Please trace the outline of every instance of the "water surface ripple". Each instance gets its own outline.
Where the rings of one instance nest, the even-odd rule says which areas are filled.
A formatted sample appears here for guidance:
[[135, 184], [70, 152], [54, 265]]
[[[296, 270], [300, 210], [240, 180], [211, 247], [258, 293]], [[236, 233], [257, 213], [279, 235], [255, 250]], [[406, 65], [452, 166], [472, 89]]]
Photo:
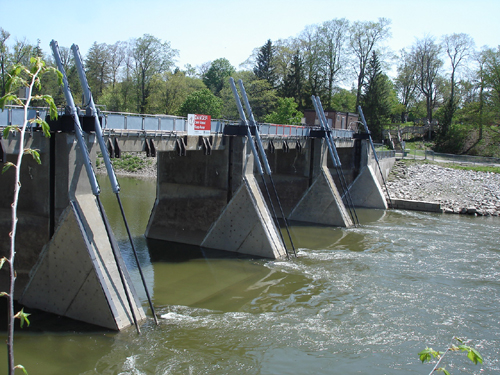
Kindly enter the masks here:
[[[140, 337], [133, 328], [119, 333], [52, 333], [18, 336], [16, 340], [17, 362], [23, 363], [32, 374], [76, 373], [95, 374], [428, 374], [433, 365], [420, 363], [417, 353], [427, 346], [444, 350], [454, 335], [466, 339], [482, 353], [485, 363], [475, 366], [462, 354], [451, 354], [446, 361], [446, 368], [453, 374], [500, 374], [499, 340], [500, 278], [499, 218], [470, 217], [403, 211], [358, 210], [361, 228], [347, 229], [293, 225], [292, 232], [299, 250], [297, 259], [278, 261], [226, 257], [207, 251], [198, 256], [174, 259], [160, 255], [170, 250], [157, 244], [151, 253], [142, 235], [149, 215], [148, 208], [142, 216], [130, 207], [137, 244], [161, 324], [158, 328], [150, 320], [144, 324]], [[123, 232], [116, 217], [114, 225], [137, 289], [142, 288]], [[138, 189], [145, 192], [149, 187], [139, 185]], [[145, 310], [148, 305], [142, 292]]]

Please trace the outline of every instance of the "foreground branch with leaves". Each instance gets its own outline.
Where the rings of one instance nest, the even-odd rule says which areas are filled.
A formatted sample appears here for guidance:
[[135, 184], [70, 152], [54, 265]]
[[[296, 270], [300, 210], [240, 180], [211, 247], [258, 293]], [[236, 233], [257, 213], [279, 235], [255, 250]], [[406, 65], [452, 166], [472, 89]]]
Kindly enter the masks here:
[[[52, 71], [58, 74], [60, 84], [62, 84], [62, 76], [56, 69], [47, 67], [40, 57], [32, 57], [28, 67], [15, 64], [9, 73], [9, 78], [6, 84], [6, 94], [0, 98], [0, 109], [4, 110], [6, 104], [12, 103], [22, 106], [24, 110], [23, 124], [16, 124], [5, 127], [2, 138], [8, 138], [11, 132], [19, 134], [19, 152], [16, 163], [6, 162], [1, 173], [7, 172], [12, 167], [15, 171], [14, 194], [12, 206], [12, 226], [9, 234], [10, 242], [10, 252], [9, 257], [3, 257], [0, 261], [0, 268], [7, 263], [9, 270], [9, 291], [0, 293], [0, 295], [8, 299], [8, 332], [7, 336], [8, 362], [8, 374], [13, 375], [16, 368], [27, 374], [26, 369], [21, 365], [14, 365], [14, 351], [13, 347], [15, 319], [19, 319], [21, 328], [26, 324], [29, 325], [28, 314], [22, 309], [14, 315], [14, 292], [16, 273], [14, 265], [16, 253], [17, 214], [17, 210], [21, 185], [21, 169], [23, 154], [31, 155], [37, 163], [42, 164], [38, 150], [24, 147], [26, 130], [28, 126], [39, 126], [46, 137], [50, 137], [50, 128], [46, 121], [40, 118], [28, 119], [28, 107], [33, 100], [43, 100], [48, 105], [51, 118], [57, 118], [57, 109], [51, 96], [45, 95], [34, 95], [33, 91], [41, 89], [40, 76], [48, 71]], [[21, 98], [14, 93], [20, 88], [26, 88], [26, 97]]]
[[[483, 363], [483, 359], [479, 352], [475, 349], [469, 346], [465, 345], [461, 339], [454, 337], [450, 345], [445, 352], [440, 352], [428, 347], [419, 353], [419, 356], [422, 363], [429, 362], [433, 359], [439, 359], [435, 365], [429, 375], [433, 374], [435, 372], [442, 372], [446, 375], [451, 375], [444, 367], [439, 367], [446, 354], [450, 352], [467, 352], [467, 356], [474, 364]], [[453, 343], [456, 341], [461, 344], [457, 346]]]

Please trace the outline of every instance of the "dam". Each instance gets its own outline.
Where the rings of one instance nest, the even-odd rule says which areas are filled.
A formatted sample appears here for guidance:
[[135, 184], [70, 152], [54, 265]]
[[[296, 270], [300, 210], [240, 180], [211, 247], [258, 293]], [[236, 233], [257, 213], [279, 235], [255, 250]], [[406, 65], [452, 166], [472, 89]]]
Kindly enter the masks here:
[[[266, 176], [260, 179], [251, 145], [254, 140], [248, 138], [241, 123], [212, 120], [210, 133], [206, 135], [188, 135], [186, 119], [181, 118], [109, 113], [101, 117], [102, 131], [110, 156], [119, 158], [122, 152], [142, 152], [157, 159], [156, 199], [145, 234], [146, 238], [179, 243], [273, 259], [284, 259], [291, 254], [280, 232], [279, 223], [288, 220], [326, 226], [352, 227], [354, 223], [342, 189], [338, 170], [329, 158], [325, 134], [319, 129], [297, 126], [261, 124], [260, 133], [273, 176], [279, 202], [265, 193]], [[13, 161], [20, 150], [30, 147], [39, 150], [43, 164], [39, 165], [29, 158], [24, 159], [22, 168], [18, 239], [16, 294], [24, 305], [117, 330], [133, 324], [133, 315], [142, 320], [145, 316], [119, 255], [113, 254], [114, 235], [107, 229], [86, 174], [78, 143], [73, 130], [71, 116], [62, 114], [56, 122], [51, 123], [51, 137], [46, 139], [38, 128], [30, 129], [24, 145], [20, 145], [17, 135], [12, 133], [0, 142], [2, 162]], [[387, 204], [375, 166], [375, 160], [366, 136], [349, 131], [331, 129], [353, 206], [386, 209]], [[1, 254], [6, 255], [9, 229], [8, 211], [12, 202], [13, 175], [8, 172], [1, 177]], [[95, 164], [98, 149], [92, 119], [82, 113], [80, 118], [90, 159]], [[0, 126], [15, 120], [15, 107], [0, 119]], [[395, 158], [381, 159], [382, 171], [388, 172]], [[1, 270], [1, 286], [6, 285], [7, 275]], [[280, 213], [269, 207], [282, 205]]]

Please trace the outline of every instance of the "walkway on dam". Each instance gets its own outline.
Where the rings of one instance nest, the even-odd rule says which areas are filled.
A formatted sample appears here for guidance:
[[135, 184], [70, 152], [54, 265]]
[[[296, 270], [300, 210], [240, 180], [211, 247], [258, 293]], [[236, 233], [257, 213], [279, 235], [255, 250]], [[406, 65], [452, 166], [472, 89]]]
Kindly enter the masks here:
[[[150, 134], [157, 135], [177, 133], [184, 133], [188, 131], [187, 117], [183, 117], [168, 115], [157, 115], [101, 111], [100, 115], [102, 118], [102, 128], [104, 133], [114, 132], [116, 134]], [[307, 137], [311, 135], [311, 127], [305, 126], [268, 124], [264, 123], [259, 125], [259, 130], [261, 135], [266, 135], [287, 137], [291, 136], [296, 137]], [[6, 106], [5, 110], [0, 112], [0, 126], [4, 126], [22, 123], [24, 114], [22, 108], [18, 106]], [[210, 133], [223, 133], [226, 126], [239, 124], [239, 122], [217, 119], [212, 119]], [[29, 109], [28, 114], [28, 119], [34, 118], [38, 115], [43, 119], [47, 114], [47, 107], [34, 107]], [[346, 129], [332, 129], [334, 138], [352, 138], [354, 131]], [[61, 109], [60, 114], [65, 113]], [[80, 113], [81, 117], [86, 113]]]

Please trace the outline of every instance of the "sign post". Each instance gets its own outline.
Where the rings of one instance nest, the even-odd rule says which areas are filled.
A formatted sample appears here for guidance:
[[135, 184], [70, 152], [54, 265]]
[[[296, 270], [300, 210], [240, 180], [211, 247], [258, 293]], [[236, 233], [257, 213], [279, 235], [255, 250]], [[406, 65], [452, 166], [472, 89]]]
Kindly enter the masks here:
[[193, 114], [188, 114], [187, 118], [188, 122], [187, 131], [188, 135], [210, 135], [211, 129], [211, 115]]

